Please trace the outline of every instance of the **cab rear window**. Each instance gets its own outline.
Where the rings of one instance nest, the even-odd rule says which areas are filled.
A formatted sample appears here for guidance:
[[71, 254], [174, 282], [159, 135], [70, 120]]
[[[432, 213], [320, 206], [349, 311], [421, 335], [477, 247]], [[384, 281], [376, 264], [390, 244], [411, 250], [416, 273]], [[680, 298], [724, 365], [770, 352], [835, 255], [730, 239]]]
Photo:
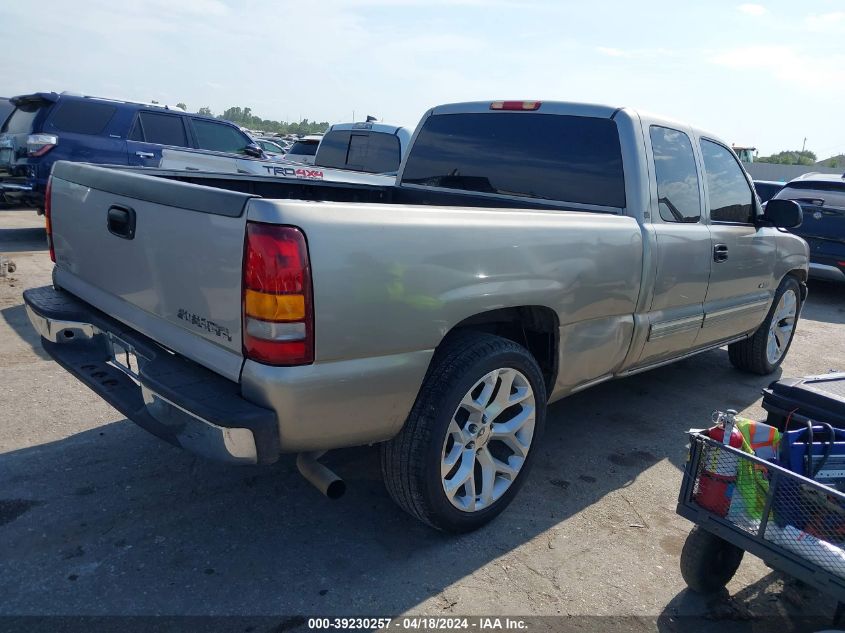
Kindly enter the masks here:
[[408, 157], [402, 179], [403, 183], [521, 197], [569, 202], [620, 208], [625, 206], [624, 177], [620, 141], [616, 124], [612, 119], [520, 112], [489, 112], [430, 116], [420, 131]]
[[337, 130], [328, 133], [321, 141], [315, 164], [321, 166], [333, 168], [354, 170], [373, 173], [396, 172], [401, 161], [401, 151], [398, 137], [392, 134], [367, 131]]

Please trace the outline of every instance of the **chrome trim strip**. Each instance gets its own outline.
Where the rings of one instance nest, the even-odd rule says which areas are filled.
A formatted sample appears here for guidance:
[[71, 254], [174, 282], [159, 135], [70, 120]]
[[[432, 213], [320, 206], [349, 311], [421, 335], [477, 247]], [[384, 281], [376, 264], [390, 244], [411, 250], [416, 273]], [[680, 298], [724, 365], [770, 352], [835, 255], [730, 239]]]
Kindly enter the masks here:
[[770, 304], [770, 299], [761, 300], [711, 312], [706, 312], [704, 316], [704, 328], [708, 323], [712, 323], [732, 317], [743, 312], [756, 310], [762, 308], [767, 308]]
[[700, 329], [703, 317], [704, 316], [699, 314], [692, 317], [687, 317], [679, 319], [651, 324], [648, 339], [650, 341], [691, 330]]
[[575, 386], [566, 394], [569, 395], [579, 392], [607, 381], [614, 378], [614, 374], [607, 374], [594, 379], [593, 379]]

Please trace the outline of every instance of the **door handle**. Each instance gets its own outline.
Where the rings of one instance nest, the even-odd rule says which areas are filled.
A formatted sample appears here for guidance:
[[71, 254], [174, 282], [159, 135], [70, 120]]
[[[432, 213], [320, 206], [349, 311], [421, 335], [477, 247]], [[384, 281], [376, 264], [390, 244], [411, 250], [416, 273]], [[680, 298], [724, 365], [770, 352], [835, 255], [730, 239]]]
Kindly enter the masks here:
[[155, 154], [152, 152], [136, 151], [138, 152], [135, 152], [136, 156], [143, 158], [154, 158]]
[[714, 262], [725, 262], [728, 258], [728, 246], [725, 244], [716, 244], [713, 248], [713, 258]]
[[109, 232], [118, 237], [125, 239], [131, 240], [135, 237], [136, 214], [132, 208], [114, 205], [109, 208], [107, 215], [107, 225]]

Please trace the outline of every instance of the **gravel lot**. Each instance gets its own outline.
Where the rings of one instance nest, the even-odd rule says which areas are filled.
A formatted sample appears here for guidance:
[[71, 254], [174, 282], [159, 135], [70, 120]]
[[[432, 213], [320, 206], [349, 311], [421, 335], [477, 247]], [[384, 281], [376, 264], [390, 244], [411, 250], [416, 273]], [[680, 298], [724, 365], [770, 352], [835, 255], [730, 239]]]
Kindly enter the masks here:
[[[330, 460], [348, 482], [348, 495], [335, 503], [324, 498], [299, 477], [290, 456], [271, 467], [228, 467], [196, 459], [135, 427], [46, 357], [29, 325], [20, 295], [25, 288], [49, 284], [51, 266], [44, 242], [43, 219], [27, 209], [0, 211], [0, 252], [17, 261], [17, 271], [0, 284], [0, 614], [212, 614], [289, 616], [432, 614], [635, 615], [661, 619], [640, 629], [678, 630], [676, 615], [705, 615], [714, 630], [725, 631], [727, 622], [787, 612], [792, 617], [833, 614], [834, 605], [747, 556], [726, 595], [706, 599], [685, 591], [677, 560], [690, 524], [674, 513], [685, 456], [686, 428], [707, 425], [712, 409], [733, 407], [752, 416], [762, 416], [760, 390], [772, 379], [735, 372], [723, 351], [715, 351], [645, 374], [599, 386], [551, 406], [546, 437], [531, 477], [511, 507], [493, 525], [461, 538], [435, 533], [401, 513], [390, 501], [379, 478], [376, 449], [365, 448], [336, 453]], [[805, 375], [845, 367], [845, 288], [814, 282], [783, 375]]]

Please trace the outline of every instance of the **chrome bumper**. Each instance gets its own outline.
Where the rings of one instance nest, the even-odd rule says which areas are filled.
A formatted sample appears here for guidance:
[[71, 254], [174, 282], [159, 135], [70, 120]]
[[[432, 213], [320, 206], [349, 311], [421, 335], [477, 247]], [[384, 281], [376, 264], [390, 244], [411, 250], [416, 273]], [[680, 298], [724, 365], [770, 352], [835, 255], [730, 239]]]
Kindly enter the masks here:
[[835, 281], [845, 282], [845, 273], [841, 269], [834, 266], [810, 262], [809, 267], [809, 276], [813, 278]]
[[9, 183], [4, 183], [0, 182], [0, 192], [23, 193], [33, 192], [33, 185], [25, 185]]
[[[279, 452], [277, 423], [273, 412], [248, 402], [241, 398], [236, 384], [196, 364], [168, 352], [149, 340], [63, 292], [48, 287], [25, 291], [26, 308], [31, 323], [42, 339], [42, 347], [59, 363], [132, 421], [159, 437], [190, 452], [219, 461], [241, 464], [269, 463], [277, 459]], [[62, 313], [87, 307], [91, 311], [92, 319], [72, 318]], [[61, 307], [55, 308], [57, 296]]]

